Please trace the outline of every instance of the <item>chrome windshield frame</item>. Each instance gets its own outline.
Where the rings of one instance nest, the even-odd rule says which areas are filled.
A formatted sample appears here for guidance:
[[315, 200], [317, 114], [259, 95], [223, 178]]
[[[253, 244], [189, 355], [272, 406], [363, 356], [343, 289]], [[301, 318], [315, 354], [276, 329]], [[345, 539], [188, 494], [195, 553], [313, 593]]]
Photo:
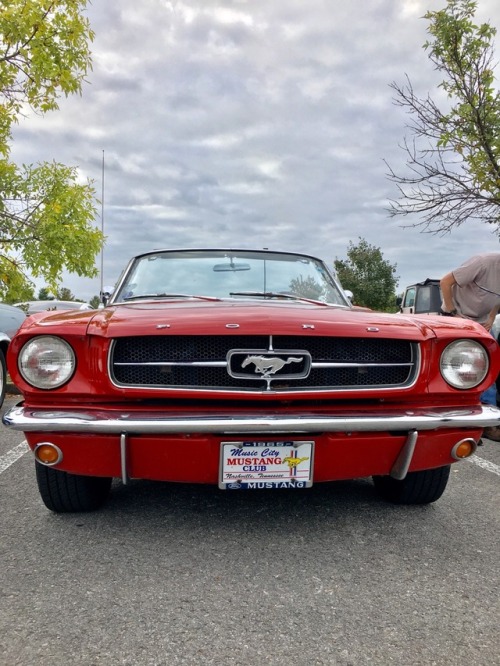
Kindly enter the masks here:
[[[178, 257], [184, 254], [188, 257], [196, 255], [212, 257], [216, 260], [235, 255], [239, 257], [262, 258], [263, 261], [281, 257], [285, 260], [296, 261], [302, 259], [306, 262], [311, 262], [318, 266], [326, 282], [331, 284], [341, 302], [334, 302], [324, 301], [325, 303], [341, 307], [351, 308], [352, 306], [348, 296], [344, 291], [333, 271], [327, 266], [325, 262], [315, 256], [301, 253], [264, 250], [233, 248], [184, 248], [180, 249], [156, 249], [133, 257], [128, 263], [121, 275], [112, 294], [107, 301], [108, 306], [128, 304], [132, 302], [123, 297], [123, 291], [130, 277], [140, 262], [164, 255], [165, 258], [172, 257]], [[216, 296], [208, 293], [204, 296]], [[199, 289], [195, 295], [200, 295]]]

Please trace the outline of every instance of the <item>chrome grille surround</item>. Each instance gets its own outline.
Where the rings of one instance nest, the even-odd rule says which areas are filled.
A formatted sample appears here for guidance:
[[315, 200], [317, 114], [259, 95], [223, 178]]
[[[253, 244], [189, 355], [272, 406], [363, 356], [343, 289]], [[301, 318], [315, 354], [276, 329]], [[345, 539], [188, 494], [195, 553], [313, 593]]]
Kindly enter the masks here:
[[[117, 338], [111, 343], [108, 370], [112, 383], [118, 387], [222, 392], [229, 393], [241, 392], [247, 394], [270, 391], [274, 393], [332, 391], [352, 391], [408, 388], [416, 382], [420, 367], [420, 351], [417, 343], [406, 340], [382, 339], [373, 337], [355, 338], [350, 337], [237, 335], [217, 336], [180, 336], [167, 334], [161, 335]], [[281, 377], [280, 374], [248, 378], [231, 376], [229, 364], [234, 353], [253, 355], [258, 354], [284, 357], [296, 355], [295, 349], [310, 355], [310, 370], [306, 376], [295, 377], [291, 374]]]

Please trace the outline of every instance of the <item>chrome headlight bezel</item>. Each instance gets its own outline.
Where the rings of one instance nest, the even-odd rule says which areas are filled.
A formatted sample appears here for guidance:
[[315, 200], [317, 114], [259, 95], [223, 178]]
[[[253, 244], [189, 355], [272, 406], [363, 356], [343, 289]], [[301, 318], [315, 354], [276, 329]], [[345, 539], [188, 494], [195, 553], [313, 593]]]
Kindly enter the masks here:
[[49, 390], [61, 387], [71, 379], [76, 369], [76, 356], [70, 344], [60, 337], [49, 335], [42, 335], [30, 339], [22, 348], [19, 354], [18, 361], [19, 372], [25, 381], [36, 389]]
[[471, 339], [460, 339], [452, 342], [446, 346], [441, 355], [440, 362], [440, 372], [445, 382], [454, 388], [462, 390], [469, 390], [474, 388], [480, 384], [485, 378], [488, 373], [490, 365], [489, 356], [487, 350], [478, 341]]

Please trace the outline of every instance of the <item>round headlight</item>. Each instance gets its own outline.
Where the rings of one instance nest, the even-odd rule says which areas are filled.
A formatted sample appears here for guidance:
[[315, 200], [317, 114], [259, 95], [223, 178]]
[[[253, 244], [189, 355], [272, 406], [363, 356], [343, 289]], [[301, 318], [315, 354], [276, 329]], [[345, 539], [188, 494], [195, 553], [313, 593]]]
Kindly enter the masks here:
[[53, 336], [38, 336], [25, 344], [20, 353], [18, 361], [18, 366], [21, 374], [26, 381], [33, 386], [40, 389], [51, 389], [59, 387], [66, 383], [71, 377], [75, 368], [75, 355], [70, 345], [60, 338]]
[[489, 360], [488, 355], [484, 347], [474, 340], [458, 340], [448, 345], [443, 352], [441, 357], [440, 366], [441, 373], [446, 382], [452, 386], [459, 389], [469, 389], [473, 388], [482, 382], [488, 372], [489, 366]]

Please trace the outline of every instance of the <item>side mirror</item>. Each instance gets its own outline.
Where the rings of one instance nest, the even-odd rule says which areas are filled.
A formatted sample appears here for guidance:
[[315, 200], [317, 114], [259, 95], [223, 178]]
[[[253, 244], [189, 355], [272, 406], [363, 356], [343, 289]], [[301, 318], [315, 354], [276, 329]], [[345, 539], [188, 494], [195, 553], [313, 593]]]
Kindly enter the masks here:
[[105, 286], [107, 287], [103, 287], [103, 289], [100, 293], [100, 298], [102, 305], [102, 306], [106, 306], [110, 298], [113, 291], [113, 288], [109, 286]]

